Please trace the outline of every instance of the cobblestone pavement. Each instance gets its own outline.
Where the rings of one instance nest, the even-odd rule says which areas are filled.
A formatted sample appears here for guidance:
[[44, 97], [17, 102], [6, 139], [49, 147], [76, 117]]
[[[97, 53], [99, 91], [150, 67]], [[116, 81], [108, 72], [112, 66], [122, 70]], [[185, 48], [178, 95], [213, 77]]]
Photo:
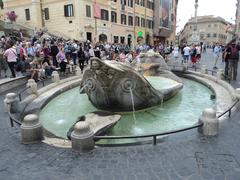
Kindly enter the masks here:
[[[155, 147], [150, 144], [134, 146], [120, 147], [98, 147], [89, 153], [81, 154], [74, 153], [69, 149], [56, 148], [43, 143], [31, 145], [22, 145], [20, 141], [19, 127], [11, 128], [7, 115], [4, 111], [3, 106], [1, 102], [0, 115], [0, 179], [9, 180], [16, 179], [23, 180], [27, 179], [48, 180], [73, 179], [80, 180], [162, 180], [240, 180], [240, 113], [235, 113], [231, 119], [221, 122], [220, 127], [219, 136], [210, 138], [204, 137], [198, 134], [197, 130], [193, 130], [186, 132], [173, 135], [163, 138]], [[0, 94], [0, 101], [3, 102], [4, 94]]]

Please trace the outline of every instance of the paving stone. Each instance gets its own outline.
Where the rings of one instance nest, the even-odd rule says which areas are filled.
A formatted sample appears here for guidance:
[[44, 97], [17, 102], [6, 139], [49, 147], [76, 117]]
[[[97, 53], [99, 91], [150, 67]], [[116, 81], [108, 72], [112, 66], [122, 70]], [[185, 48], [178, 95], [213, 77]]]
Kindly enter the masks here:
[[201, 175], [198, 174], [194, 174], [190, 176], [188, 180], [204, 180]]

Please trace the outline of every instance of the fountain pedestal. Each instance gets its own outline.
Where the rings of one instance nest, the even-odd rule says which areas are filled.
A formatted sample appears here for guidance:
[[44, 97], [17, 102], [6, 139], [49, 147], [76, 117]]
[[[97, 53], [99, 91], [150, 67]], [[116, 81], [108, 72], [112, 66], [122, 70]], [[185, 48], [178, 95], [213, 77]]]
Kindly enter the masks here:
[[30, 115], [25, 116], [22, 124], [20, 128], [21, 128], [21, 132], [22, 142], [24, 144], [29, 144], [41, 142], [42, 139], [43, 141], [43, 131], [41, 123], [40, 123], [37, 115], [33, 114], [28, 114]]
[[204, 110], [199, 120], [199, 122], [202, 122], [203, 124], [203, 126], [199, 128], [199, 132], [206, 136], [216, 136], [218, 134], [219, 126], [219, 121], [217, 117], [216, 116], [216, 111], [212, 108], [208, 108]]
[[93, 149], [94, 149], [94, 143], [95, 145], [93, 138], [94, 133], [90, 128], [89, 124], [88, 123], [83, 121], [84, 122], [79, 122], [74, 126], [74, 130], [71, 134], [72, 148], [73, 151], [80, 152], [80, 153], [89, 151]]

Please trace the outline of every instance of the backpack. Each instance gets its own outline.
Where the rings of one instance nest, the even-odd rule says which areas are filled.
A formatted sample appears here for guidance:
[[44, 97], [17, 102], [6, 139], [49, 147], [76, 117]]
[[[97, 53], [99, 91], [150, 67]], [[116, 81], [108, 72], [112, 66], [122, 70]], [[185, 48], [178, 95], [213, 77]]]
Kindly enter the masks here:
[[76, 48], [72, 45], [68, 47], [68, 50], [72, 53], [76, 51]]
[[232, 59], [238, 59], [239, 57], [239, 52], [237, 46], [232, 47], [234, 46], [230, 46], [231, 52], [229, 58]]

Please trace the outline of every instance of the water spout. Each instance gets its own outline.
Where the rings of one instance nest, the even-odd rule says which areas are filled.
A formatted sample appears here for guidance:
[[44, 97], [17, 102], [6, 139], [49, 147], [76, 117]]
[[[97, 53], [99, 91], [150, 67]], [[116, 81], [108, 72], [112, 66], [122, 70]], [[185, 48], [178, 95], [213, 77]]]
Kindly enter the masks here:
[[162, 96], [161, 103], [161, 109], [163, 109], [163, 98]]
[[135, 112], [135, 108], [133, 95], [132, 88], [129, 88], [131, 98], [132, 104], [132, 108], [133, 114], [134, 124], [136, 124], [136, 119]]
[[85, 83], [83, 87], [80, 87], [79, 91], [80, 95], [83, 91], [88, 85], [88, 83], [86, 83], [86, 85]]

